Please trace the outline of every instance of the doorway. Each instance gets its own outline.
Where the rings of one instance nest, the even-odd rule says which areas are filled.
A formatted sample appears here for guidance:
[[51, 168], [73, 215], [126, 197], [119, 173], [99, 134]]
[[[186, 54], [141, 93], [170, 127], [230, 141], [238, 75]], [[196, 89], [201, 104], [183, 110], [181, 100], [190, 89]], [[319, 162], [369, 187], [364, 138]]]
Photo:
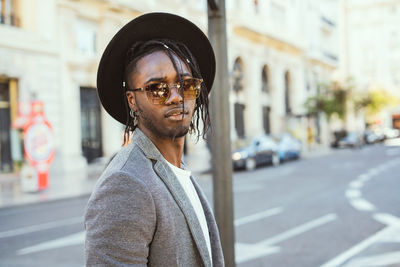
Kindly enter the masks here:
[[0, 81], [0, 172], [10, 172], [13, 170], [12, 165], [13, 167], [11, 152], [11, 140], [10, 135], [11, 123], [10, 100], [9, 83], [6, 81]]
[[103, 155], [102, 151], [101, 118], [101, 113], [100, 104], [97, 95], [96, 89], [89, 87], [81, 87], [80, 90], [81, 116], [81, 138], [82, 152], [88, 163], [94, 162], [93, 160], [102, 156]]

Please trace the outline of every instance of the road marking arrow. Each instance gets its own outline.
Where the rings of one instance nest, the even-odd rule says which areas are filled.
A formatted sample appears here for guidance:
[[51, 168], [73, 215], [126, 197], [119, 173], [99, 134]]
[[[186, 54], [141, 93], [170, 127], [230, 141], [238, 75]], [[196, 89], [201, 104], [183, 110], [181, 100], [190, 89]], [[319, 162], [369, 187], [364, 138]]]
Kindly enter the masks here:
[[321, 217], [284, 232], [275, 236], [261, 241], [255, 244], [249, 244], [237, 243], [235, 244], [236, 252], [236, 263], [240, 263], [254, 259], [263, 256], [270, 254], [279, 252], [281, 248], [272, 246], [281, 242], [289, 239], [318, 227], [337, 219], [337, 214], [328, 214]]

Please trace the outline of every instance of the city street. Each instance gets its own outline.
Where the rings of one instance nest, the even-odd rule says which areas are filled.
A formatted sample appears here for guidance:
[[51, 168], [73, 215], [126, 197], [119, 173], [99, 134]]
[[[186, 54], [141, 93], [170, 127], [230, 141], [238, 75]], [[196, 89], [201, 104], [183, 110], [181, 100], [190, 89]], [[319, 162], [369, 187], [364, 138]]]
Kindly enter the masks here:
[[[272, 266], [276, 267], [343, 266], [353, 267], [362, 266], [400, 266], [400, 146], [371, 145], [358, 149], [341, 149], [325, 155], [304, 158], [297, 161], [288, 162], [276, 167], [262, 167], [250, 172], [240, 171], [234, 173], [234, 189], [236, 240], [236, 258], [237, 266]], [[87, 197], [40, 204], [9, 208], [0, 210], [0, 266], [84, 266], [83, 244], [84, 236], [82, 218]], [[212, 183], [210, 175], [203, 175], [197, 179], [212, 202]]]

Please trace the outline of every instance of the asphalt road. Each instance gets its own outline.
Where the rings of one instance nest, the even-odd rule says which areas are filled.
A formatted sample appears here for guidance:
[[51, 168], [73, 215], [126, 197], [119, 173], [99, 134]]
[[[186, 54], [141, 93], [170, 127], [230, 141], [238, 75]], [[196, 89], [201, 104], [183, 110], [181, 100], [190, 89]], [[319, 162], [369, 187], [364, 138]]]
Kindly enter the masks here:
[[[390, 146], [376, 145], [353, 150], [349, 149], [339, 150], [324, 156], [302, 159], [298, 161], [289, 162], [277, 167], [263, 167], [250, 172], [242, 171], [234, 173], [234, 191], [236, 238], [236, 261], [238, 267], [251, 266], [305, 266], [346, 266], [350, 267], [365, 266], [400, 266], [400, 146]], [[87, 197], [0, 210], [0, 266], [84, 266], [82, 215]], [[211, 200], [211, 176], [203, 175], [197, 178]]]

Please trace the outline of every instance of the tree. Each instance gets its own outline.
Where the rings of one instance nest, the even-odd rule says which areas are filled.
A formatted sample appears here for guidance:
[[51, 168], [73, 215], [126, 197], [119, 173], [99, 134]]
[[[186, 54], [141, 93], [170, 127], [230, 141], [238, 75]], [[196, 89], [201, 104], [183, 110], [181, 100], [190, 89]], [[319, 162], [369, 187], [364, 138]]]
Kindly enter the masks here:
[[347, 104], [351, 97], [353, 89], [352, 80], [348, 79], [345, 84], [341, 84], [335, 81], [327, 83], [322, 83], [318, 84], [317, 92], [317, 96], [310, 97], [306, 100], [305, 105], [308, 115], [316, 115], [321, 112], [325, 114], [329, 120], [333, 114], [337, 114], [339, 118], [344, 119], [346, 115], [348, 105]]
[[316, 115], [321, 112], [327, 116], [328, 120], [336, 113], [342, 121], [345, 117], [349, 107], [353, 107], [356, 112], [363, 110], [365, 110], [366, 117], [370, 117], [378, 114], [385, 108], [398, 104], [400, 101], [395, 97], [381, 87], [375, 87], [371, 88], [367, 91], [357, 92], [354, 89], [353, 80], [350, 78], [343, 83], [341, 83], [334, 81], [327, 83], [322, 83], [318, 85], [317, 95], [309, 98], [306, 100], [305, 105], [308, 115]]
[[396, 105], [399, 101], [398, 99], [385, 90], [381, 88], [373, 88], [355, 98], [355, 106], [356, 110], [364, 109], [366, 113], [366, 116], [372, 116], [376, 115], [381, 112], [384, 108]]

